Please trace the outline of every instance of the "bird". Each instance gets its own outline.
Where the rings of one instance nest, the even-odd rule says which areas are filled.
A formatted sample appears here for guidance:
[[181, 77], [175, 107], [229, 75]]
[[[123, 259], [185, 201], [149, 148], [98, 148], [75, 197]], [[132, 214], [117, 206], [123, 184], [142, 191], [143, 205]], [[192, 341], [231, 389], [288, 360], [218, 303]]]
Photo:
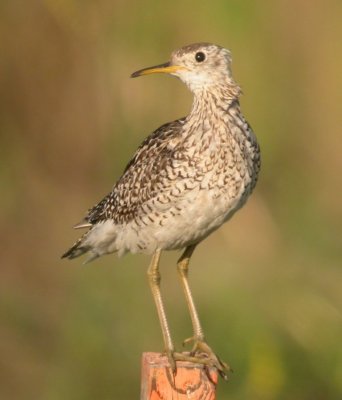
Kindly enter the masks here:
[[[202, 42], [188, 45], [173, 51], [168, 62], [139, 70], [131, 74], [133, 78], [156, 73], [169, 74], [178, 78], [189, 88], [193, 95], [193, 102], [190, 112], [187, 116], [162, 125], [146, 138], [139, 147], [108, 195], [96, 205], [88, 210], [87, 215], [75, 228], [87, 230], [62, 257], [72, 259], [85, 253], [89, 254], [88, 262], [107, 254], [116, 253], [120, 256], [126, 253], [146, 253], [152, 256], [147, 272], [148, 279], [158, 314], [164, 342], [164, 350], [172, 370], [176, 371], [177, 361], [189, 361], [216, 368], [224, 379], [228, 379], [229, 365], [220, 359], [206, 341], [188, 281], [189, 263], [195, 249], [201, 242], [228, 220], [243, 206], [256, 185], [260, 168], [260, 149], [254, 132], [242, 113], [239, 100], [242, 91], [232, 76], [232, 59], [230, 50], [218, 45]], [[192, 322], [193, 336], [183, 342], [193, 344], [191, 352], [176, 352], [172, 338], [160, 289], [161, 276], [159, 266], [161, 252], [170, 250], [183, 250], [182, 254], [177, 263], [177, 270], [184, 293]]]

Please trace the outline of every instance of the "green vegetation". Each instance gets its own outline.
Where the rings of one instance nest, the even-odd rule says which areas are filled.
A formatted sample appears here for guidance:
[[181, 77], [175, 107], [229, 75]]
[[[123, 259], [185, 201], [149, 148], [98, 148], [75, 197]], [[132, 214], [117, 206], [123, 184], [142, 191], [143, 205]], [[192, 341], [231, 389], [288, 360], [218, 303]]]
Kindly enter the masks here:
[[[218, 399], [241, 400], [336, 400], [342, 398], [342, 331], [341, 154], [341, 2], [337, 0], [309, 2], [291, 1], [143, 1], [11, 0], [0, 4], [0, 238], [2, 266], [0, 284], [0, 398], [6, 400], [90, 400], [137, 399], [139, 395], [141, 352], [162, 350], [162, 340], [146, 277], [148, 256], [106, 257], [84, 267], [81, 259], [70, 262], [58, 259], [79, 234], [70, 228], [94, 204], [106, 194], [143, 138], [162, 123], [187, 114], [192, 98], [182, 83], [163, 75], [131, 80], [128, 75], [136, 69], [166, 61], [172, 49], [197, 41], [210, 41], [232, 49], [234, 76], [243, 88], [242, 107], [262, 146], [262, 173], [256, 190], [246, 207], [227, 224], [198, 247], [192, 260], [191, 282], [209, 344], [235, 369], [229, 383], [220, 382]], [[162, 285], [176, 344], [191, 334], [189, 318], [177, 279], [175, 262], [179, 254], [175, 252], [162, 256]]]

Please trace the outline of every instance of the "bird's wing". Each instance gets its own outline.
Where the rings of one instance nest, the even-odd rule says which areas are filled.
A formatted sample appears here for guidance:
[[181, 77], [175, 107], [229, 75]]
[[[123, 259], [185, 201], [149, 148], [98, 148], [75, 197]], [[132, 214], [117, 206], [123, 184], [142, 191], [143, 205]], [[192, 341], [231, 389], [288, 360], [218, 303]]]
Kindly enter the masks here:
[[90, 210], [84, 220], [75, 227], [89, 227], [105, 219], [112, 219], [118, 223], [127, 222], [133, 218], [135, 213], [140, 206], [148, 200], [155, 196], [157, 191], [160, 192], [165, 181], [163, 173], [172, 161], [173, 157], [177, 152], [177, 145], [180, 141], [180, 132], [186, 118], [182, 118], [175, 121], [162, 125], [143, 141], [133, 157], [126, 167], [123, 174], [113, 188], [112, 192]]

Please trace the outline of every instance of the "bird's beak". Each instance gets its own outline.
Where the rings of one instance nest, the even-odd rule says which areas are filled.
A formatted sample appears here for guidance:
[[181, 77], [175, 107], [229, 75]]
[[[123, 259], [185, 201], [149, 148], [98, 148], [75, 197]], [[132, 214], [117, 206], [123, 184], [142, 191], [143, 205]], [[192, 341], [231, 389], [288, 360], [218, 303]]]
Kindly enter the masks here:
[[183, 70], [187, 68], [177, 65], [172, 65], [168, 62], [163, 64], [162, 64], [151, 67], [145, 68], [137, 71], [131, 74], [132, 79], [133, 78], [145, 75], [156, 73], [168, 73], [170, 74], [178, 72], [179, 70]]

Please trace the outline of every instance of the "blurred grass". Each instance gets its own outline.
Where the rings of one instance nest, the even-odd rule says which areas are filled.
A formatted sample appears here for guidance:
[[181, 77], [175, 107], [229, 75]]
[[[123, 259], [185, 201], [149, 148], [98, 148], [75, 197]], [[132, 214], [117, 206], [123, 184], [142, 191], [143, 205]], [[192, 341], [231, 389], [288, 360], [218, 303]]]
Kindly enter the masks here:
[[[81, 218], [86, 209], [107, 193], [137, 146], [150, 131], [165, 122], [187, 114], [192, 98], [180, 82], [162, 76], [131, 81], [128, 76], [135, 69], [165, 61], [174, 48], [196, 41], [211, 41], [228, 47], [233, 51], [235, 77], [244, 90], [242, 106], [261, 143], [263, 160], [260, 182], [248, 205], [225, 226], [202, 244], [194, 255], [191, 281], [208, 339], [220, 355], [231, 363], [235, 371], [229, 384], [219, 384], [219, 399], [340, 399], [342, 395], [341, 246], [341, 92], [341, 2], [332, 0], [308, 5], [305, 1], [197, 1], [164, 3], [153, 0], [142, 2], [54, 0], [24, 2], [13, 0], [0, 3], [0, 189], [0, 242], [2, 262], [0, 285], [0, 399], [138, 399], [141, 352], [162, 350], [162, 342], [156, 315], [145, 278], [148, 256], [106, 257], [84, 268], [78, 260], [72, 263], [58, 260], [60, 255], [77, 237], [70, 227]], [[175, 272], [176, 252], [163, 255], [163, 289], [177, 345], [190, 334], [190, 324]]]

